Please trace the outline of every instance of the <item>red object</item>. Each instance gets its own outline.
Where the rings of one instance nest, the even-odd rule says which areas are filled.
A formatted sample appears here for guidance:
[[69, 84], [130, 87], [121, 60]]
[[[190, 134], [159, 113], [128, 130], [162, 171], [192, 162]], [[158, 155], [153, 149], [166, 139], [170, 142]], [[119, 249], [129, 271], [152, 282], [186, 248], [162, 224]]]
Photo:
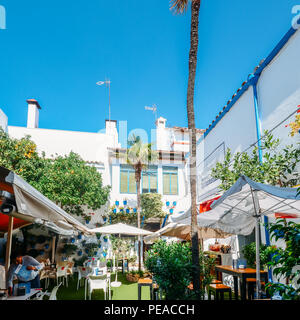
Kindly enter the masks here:
[[288, 219], [294, 219], [299, 217], [295, 214], [291, 214], [279, 213], [275, 213], [275, 218], [277, 219], [281, 218]]
[[[4, 214], [0, 213], [0, 232], [7, 232], [8, 228], [9, 220], [9, 216]], [[29, 224], [29, 222], [16, 218], [14, 218], [13, 225], [13, 229], [16, 229], [21, 227], [22, 226]]]
[[61, 270], [64, 270], [65, 267], [61, 267]]
[[199, 213], [202, 213], [212, 210], [211, 206], [214, 201], [218, 200], [221, 196], [214, 198], [206, 201], [200, 204], [199, 211]]
[[87, 269], [83, 268], [81, 269], [84, 271]]

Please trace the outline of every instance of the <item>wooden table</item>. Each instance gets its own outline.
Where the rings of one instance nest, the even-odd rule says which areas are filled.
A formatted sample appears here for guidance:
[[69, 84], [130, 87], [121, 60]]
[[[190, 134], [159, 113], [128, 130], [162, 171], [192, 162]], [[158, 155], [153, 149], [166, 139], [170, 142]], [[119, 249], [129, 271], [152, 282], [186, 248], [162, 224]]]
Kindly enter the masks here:
[[[215, 268], [217, 274], [220, 273], [225, 273], [233, 276], [234, 281], [234, 285], [235, 299], [238, 300], [238, 279], [240, 280], [241, 298], [242, 300], [246, 300], [246, 279], [249, 278], [256, 278], [256, 269], [248, 268], [242, 269], [238, 269], [238, 268], [234, 269], [232, 266], [228, 266], [216, 265]], [[268, 272], [266, 271], [260, 271], [261, 278], [265, 280], [266, 284], [268, 281]]]
[[31, 288], [30, 293], [29, 293], [23, 296], [8, 296], [7, 300], [28, 300], [32, 297], [43, 290], [39, 289], [32, 289]]
[[153, 291], [152, 280], [150, 279], [139, 279], [138, 282], [138, 300], [141, 300], [141, 288], [144, 286], [149, 286], [150, 288], [150, 299], [153, 300]]

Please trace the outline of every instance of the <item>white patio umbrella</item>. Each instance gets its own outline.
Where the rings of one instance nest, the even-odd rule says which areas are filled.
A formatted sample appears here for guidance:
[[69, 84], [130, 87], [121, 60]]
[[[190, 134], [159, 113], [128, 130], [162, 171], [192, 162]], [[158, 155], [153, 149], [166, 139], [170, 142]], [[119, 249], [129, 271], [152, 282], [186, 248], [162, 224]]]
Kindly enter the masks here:
[[[189, 224], [177, 223], [170, 223], [161, 229], [151, 235], [145, 237], [144, 240], [147, 243], [152, 243], [156, 240], [162, 236], [172, 237], [176, 237], [187, 241], [191, 240], [190, 234], [191, 232], [191, 226], [189, 222]], [[198, 227], [198, 237], [201, 239], [222, 238], [226, 238], [232, 235], [220, 230], [215, 229]]]
[[217, 200], [213, 202], [211, 206], [212, 210], [204, 214], [199, 216], [199, 221], [206, 225], [204, 215], [213, 215], [220, 218], [216, 221], [212, 221], [208, 226], [213, 228], [217, 228], [226, 232], [245, 235], [250, 234], [255, 227], [256, 251], [256, 291], [258, 300], [261, 296], [260, 267], [260, 260], [259, 245], [260, 247], [259, 230], [260, 219], [263, 215], [275, 218], [300, 218], [300, 197], [297, 193], [297, 189], [293, 188], [282, 188], [255, 182], [245, 176], [241, 176], [236, 183]]
[[[91, 229], [89, 231], [94, 233], [111, 234], [125, 235], [138, 236], [144, 236], [152, 234], [152, 232], [135, 227], [121, 223], [116, 223], [118, 224], [107, 225], [107, 226]], [[115, 281], [111, 283], [111, 286], [116, 287], [120, 286], [121, 284], [122, 283], [117, 281], [117, 271]], [[115, 257], [114, 260], [115, 262]]]

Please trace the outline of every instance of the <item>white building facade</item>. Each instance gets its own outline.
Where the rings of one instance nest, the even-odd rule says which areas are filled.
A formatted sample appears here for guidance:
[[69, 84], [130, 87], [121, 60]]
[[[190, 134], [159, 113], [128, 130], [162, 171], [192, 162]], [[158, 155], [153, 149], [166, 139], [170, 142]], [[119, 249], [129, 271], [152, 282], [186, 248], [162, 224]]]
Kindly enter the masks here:
[[[211, 178], [211, 170], [217, 162], [223, 162], [227, 148], [231, 149], [232, 154], [245, 151], [250, 153], [264, 135], [264, 130], [268, 130], [281, 141], [280, 148], [293, 144], [295, 147], [300, 141], [300, 134], [293, 137], [289, 136], [290, 129], [286, 126], [294, 120], [300, 103], [300, 61], [299, 57], [300, 47], [300, 31], [291, 28], [274, 49], [269, 56], [262, 60], [248, 78], [229, 100], [215, 119], [206, 130], [202, 137], [197, 141], [197, 199], [199, 203], [215, 197], [221, 193], [219, 187], [220, 181]], [[262, 225], [261, 230], [261, 241], [266, 244], [275, 244], [269, 237], [266, 230]], [[240, 237], [238, 244], [242, 245], [250, 241], [254, 241], [254, 236], [251, 240]], [[275, 220], [269, 219], [270, 223]]]
[[[72, 151], [80, 155], [87, 164], [95, 166], [102, 175], [103, 184], [111, 186], [111, 190], [109, 203], [95, 212], [88, 227], [93, 227], [95, 223], [105, 223], [102, 218], [117, 201], [122, 205], [125, 200], [129, 207], [136, 207], [137, 196], [134, 170], [123, 162], [113, 157], [116, 151], [124, 152], [119, 141], [119, 135], [117, 127], [117, 121], [105, 121], [105, 129], [98, 133], [45, 129], [39, 128], [39, 118], [42, 109], [37, 100], [28, 99], [28, 110], [27, 127], [8, 126], [8, 133], [11, 137], [19, 139], [28, 134], [36, 144], [38, 152], [45, 152], [46, 157], [50, 158], [67, 155]], [[155, 143], [159, 156], [159, 160], [142, 173], [141, 193], [157, 193], [162, 194], [163, 208], [166, 213], [171, 214], [177, 211], [186, 211], [190, 205], [190, 200], [188, 194], [189, 187], [185, 157], [189, 149], [189, 138], [187, 128], [176, 127], [170, 128], [166, 126], [167, 120], [161, 117], [156, 121], [155, 136]], [[197, 130], [198, 139], [203, 134], [203, 130]]]

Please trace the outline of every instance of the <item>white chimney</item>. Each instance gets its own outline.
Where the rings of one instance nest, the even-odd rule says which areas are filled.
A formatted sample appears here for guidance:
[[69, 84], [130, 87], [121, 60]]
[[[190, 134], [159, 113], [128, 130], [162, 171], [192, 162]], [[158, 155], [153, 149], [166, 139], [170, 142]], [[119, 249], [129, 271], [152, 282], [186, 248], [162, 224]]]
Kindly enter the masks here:
[[117, 147], [118, 143], [118, 136], [117, 125], [117, 121], [115, 120], [105, 120], [105, 130], [106, 134], [114, 137], [114, 147]]
[[27, 124], [27, 128], [38, 128], [39, 122], [39, 109], [41, 109], [41, 108], [38, 102], [34, 99], [29, 99], [27, 100], [28, 106], [28, 113]]

